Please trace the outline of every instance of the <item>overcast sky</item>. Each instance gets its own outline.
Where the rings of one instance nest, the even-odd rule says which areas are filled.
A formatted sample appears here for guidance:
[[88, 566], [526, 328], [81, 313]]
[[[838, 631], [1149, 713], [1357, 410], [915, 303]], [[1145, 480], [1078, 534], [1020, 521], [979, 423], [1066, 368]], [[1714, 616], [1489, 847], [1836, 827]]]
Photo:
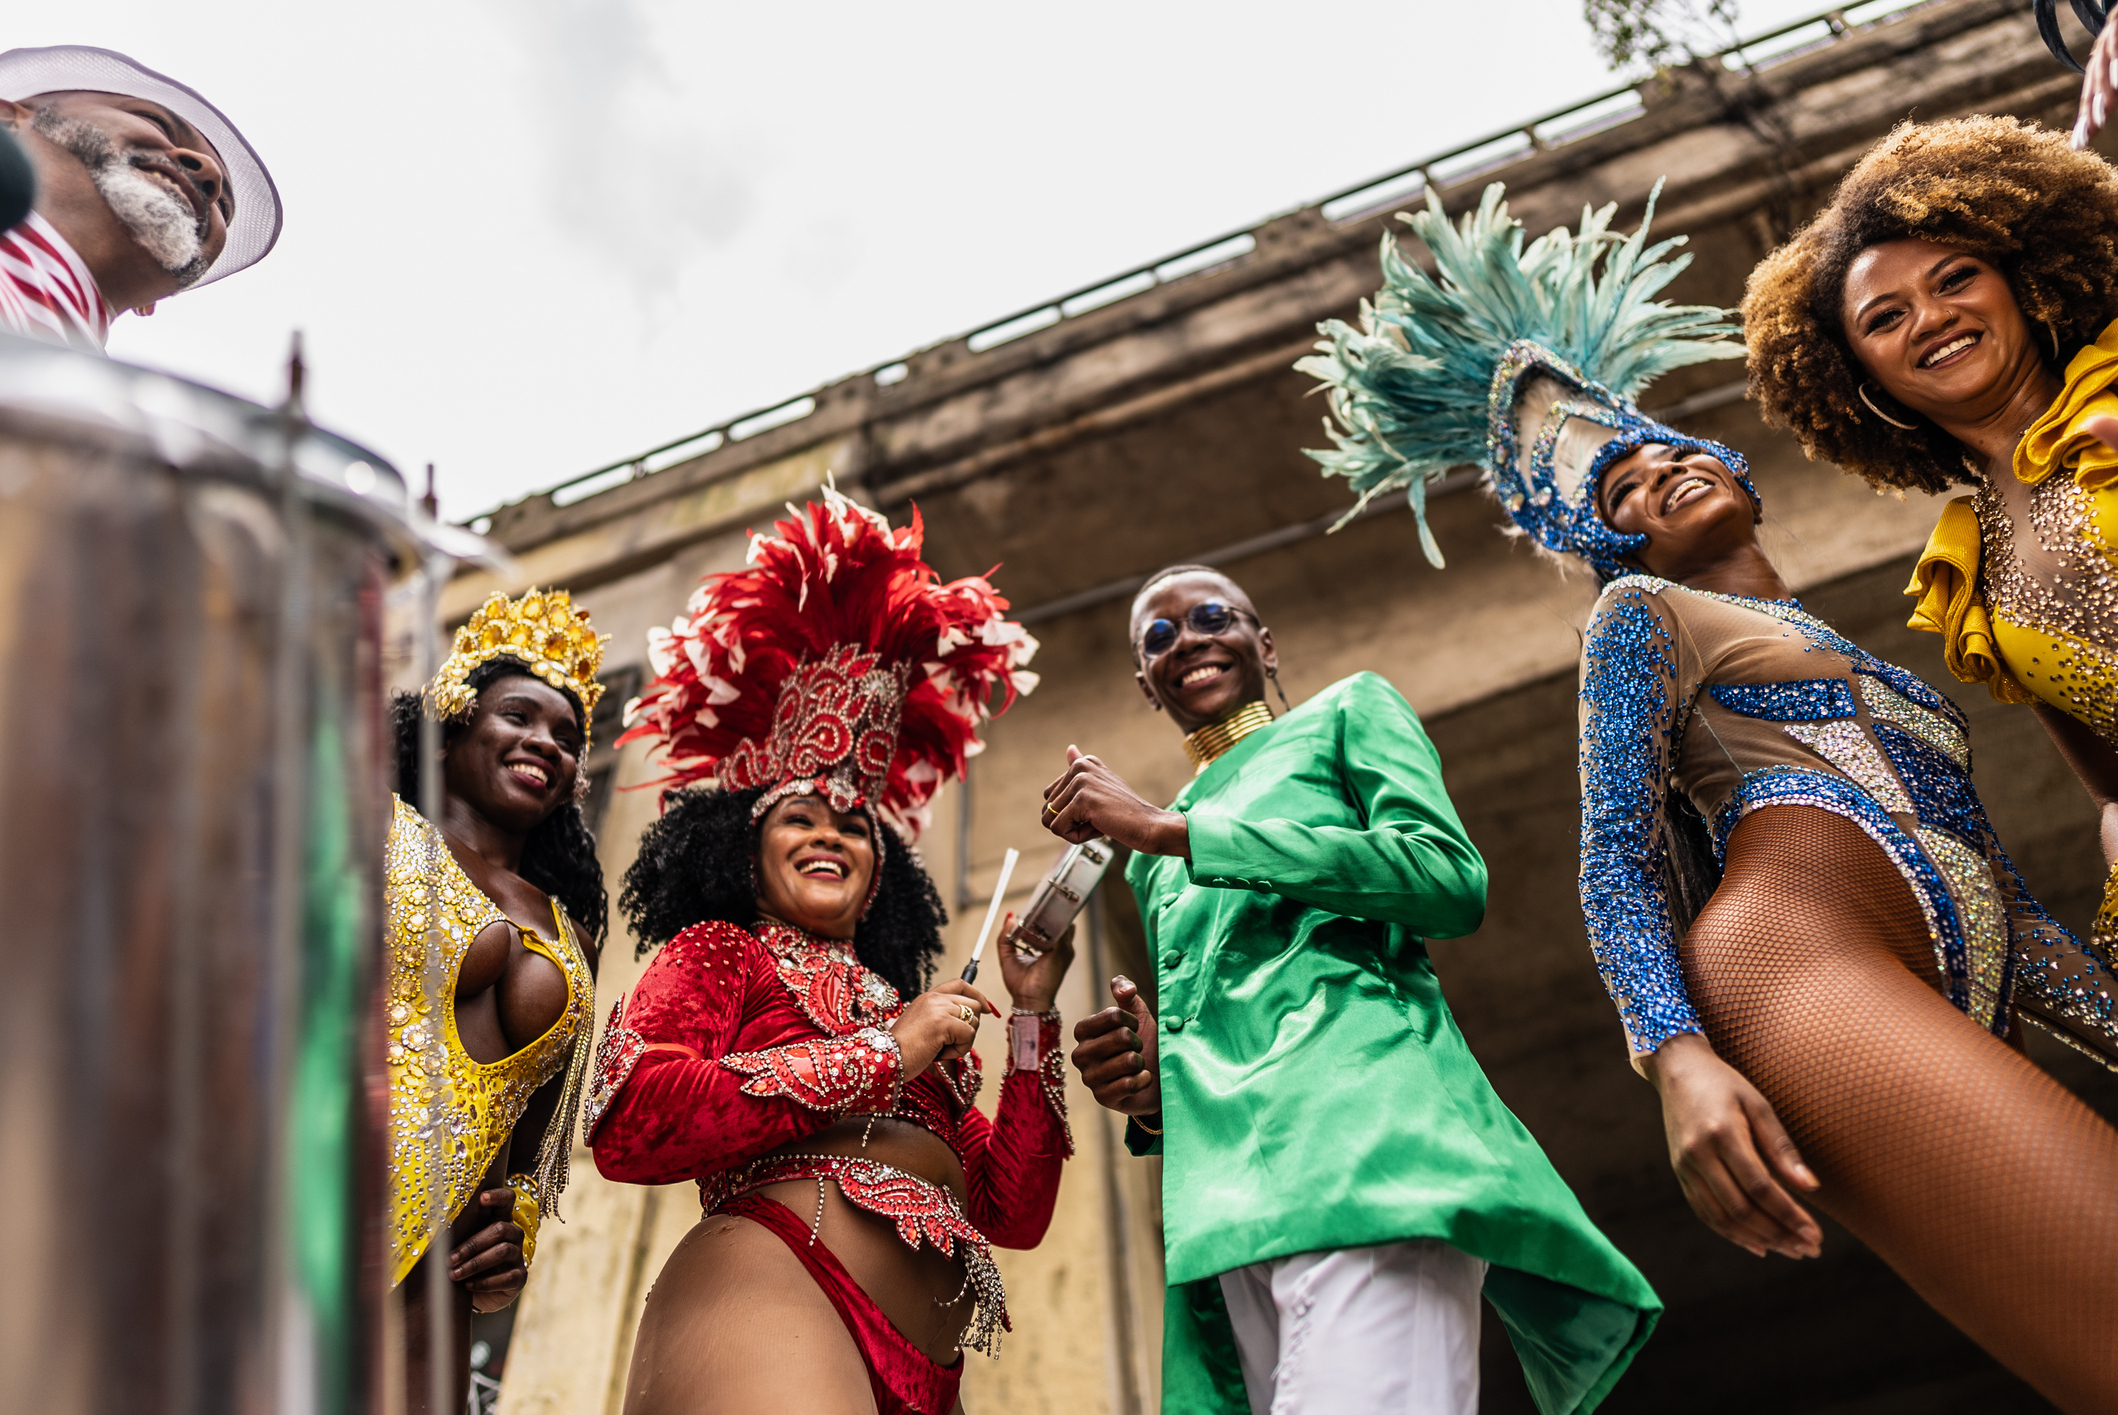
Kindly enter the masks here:
[[[246, 0], [188, 6], [107, 0], [91, 8], [20, 7], [0, 43], [87, 43], [117, 49], [200, 90], [241, 128], [273, 171], [287, 209], [279, 247], [254, 269], [117, 322], [110, 352], [265, 400], [276, 395], [289, 330], [305, 333], [313, 414], [407, 469], [438, 463], [444, 513], [458, 518], [857, 370], [1615, 85], [1588, 43], [1579, 0], [1306, 0], [1302, 5], [1084, 0], [1065, 5], [679, 3], [675, 0], [373, 0], [358, 5]], [[1752, 33], [1823, 8], [1821, 0], [1744, 0], [1742, 30]]]

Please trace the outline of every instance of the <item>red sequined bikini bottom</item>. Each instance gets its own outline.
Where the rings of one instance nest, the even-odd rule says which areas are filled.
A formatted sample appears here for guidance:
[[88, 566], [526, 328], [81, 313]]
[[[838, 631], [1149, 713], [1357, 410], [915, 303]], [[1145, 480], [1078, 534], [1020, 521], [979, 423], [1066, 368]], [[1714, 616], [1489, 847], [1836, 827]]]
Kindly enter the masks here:
[[778, 1236], [801, 1262], [839, 1314], [867, 1366], [878, 1415], [947, 1415], [955, 1406], [964, 1360], [960, 1354], [953, 1367], [942, 1367], [908, 1341], [860, 1287], [828, 1247], [817, 1241], [804, 1222], [787, 1207], [753, 1192], [726, 1201], [718, 1211], [751, 1219]]
[[704, 1213], [735, 1212], [733, 1202], [768, 1185], [804, 1179], [814, 1180], [819, 1188], [816, 1217], [809, 1227], [808, 1245], [821, 1248], [815, 1237], [822, 1218], [826, 1181], [836, 1184], [848, 1203], [893, 1222], [901, 1239], [916, 1251], [924, 1241], [951, 1259], [961, 1249], [966, 1271], [965, 1292], [975, 1295], [976, 1311], [960, 1345], [995, 1356], [999, 1331], [1011, 1329], [1006, 1310], [1004, 1287], [985, 1236], [971, 1223], [952, 1192], [904, 1169], [875, 1160], [824, 1154], [771, 1155], [699, 1181]]

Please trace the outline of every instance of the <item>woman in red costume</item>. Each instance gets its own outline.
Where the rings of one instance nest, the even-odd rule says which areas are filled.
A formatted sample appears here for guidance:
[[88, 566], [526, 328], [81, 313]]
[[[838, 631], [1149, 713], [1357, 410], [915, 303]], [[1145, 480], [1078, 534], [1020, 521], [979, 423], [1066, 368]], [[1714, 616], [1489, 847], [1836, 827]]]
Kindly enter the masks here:
[[656, 739], [673, 772], [662, 818], [647, 832], [620, 901], [643, 947], [664, 946], [607, 1031], [588, 1106], [589, 1142], [605, 1177], [644, 1184], [697, 1179], [705, 1216], [671, 1255], [647, 1301], [628, 1377], [626, 1415], [804, 1411], [942, 1414], [957, 1410], [963, 1346], [992, 1352], [1008, 1315], [989, 1245], [1030, 1248], [1044, 1236], [1071, 1141], [1064, 1110], [1056, 992], [1072, 953], [999, 957], [1013, 1003], [997, 1120], [972, 1105], [982, 1077], [972, 1045], [981, 1014], [999, 1012], [978, 990], [956, 979], [928, 988], [945, 914], [908, 841], [936, 787], [979, 747], [974, 730], [997, 690], [1004, 706], [1035, 681], [1022, 667], [1036, 647], [982, 577], [945, 584], [920, 560], [921, 524], [900, 530], [831, 491], [752, 546], [750, 569], [707, 579], [671, 631], [653, 635], [654, 682], [631, 709], [632, 736]]

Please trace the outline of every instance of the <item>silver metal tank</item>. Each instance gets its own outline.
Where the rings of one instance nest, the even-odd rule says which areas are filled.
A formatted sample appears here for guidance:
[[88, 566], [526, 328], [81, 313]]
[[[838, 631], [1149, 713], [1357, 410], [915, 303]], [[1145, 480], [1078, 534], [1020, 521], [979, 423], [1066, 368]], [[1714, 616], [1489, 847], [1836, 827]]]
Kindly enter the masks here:
[[380, 869], [388, 800], [379, 654], [383, 589], [437, 538], [387, 462], [302, 421], [296, 405], [272, 410], [167, 376], [0, 335], [0, 1410], [57, 1415], [302, 1415], [370, 1409], [381, 1364], [383, 1086], [378, 998]]

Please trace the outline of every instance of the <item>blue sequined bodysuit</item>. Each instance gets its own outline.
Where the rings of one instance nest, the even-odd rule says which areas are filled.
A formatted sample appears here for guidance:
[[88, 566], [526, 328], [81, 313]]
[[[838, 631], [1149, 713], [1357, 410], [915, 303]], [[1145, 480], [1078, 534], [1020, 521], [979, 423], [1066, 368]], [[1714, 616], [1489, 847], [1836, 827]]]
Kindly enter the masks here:
[[2006, 1034], [2017, 1011], [2107, 1064], [2118, 1051], [2118, 1006], [2108, 960], [2090, 954], [2036, 902], [2001, 848], [1971, 782], [1967, 726], [1957, 707], [1916, 676], [1873, 657], [1795, 604], [1696, 591], [1651, 576], [1630, 575], [1611, 582], [1598, 602], [1586, 633], [1581, 672], [1582, 897], [1593, 954], [1636, 1054], [1652, 1052], [1673, 1035], [1702, 1030], [1683, 982], [1665, 880], [1665, 793], [1682, 791], [1709, 825], [1718, 861], [1738, 820], [1763, 806], [1796, 804], [1823, 808], [1858, 824], [1911, 886], [1933, 946], [1937, 986], [1954, 1006], [1995, 1034]]

